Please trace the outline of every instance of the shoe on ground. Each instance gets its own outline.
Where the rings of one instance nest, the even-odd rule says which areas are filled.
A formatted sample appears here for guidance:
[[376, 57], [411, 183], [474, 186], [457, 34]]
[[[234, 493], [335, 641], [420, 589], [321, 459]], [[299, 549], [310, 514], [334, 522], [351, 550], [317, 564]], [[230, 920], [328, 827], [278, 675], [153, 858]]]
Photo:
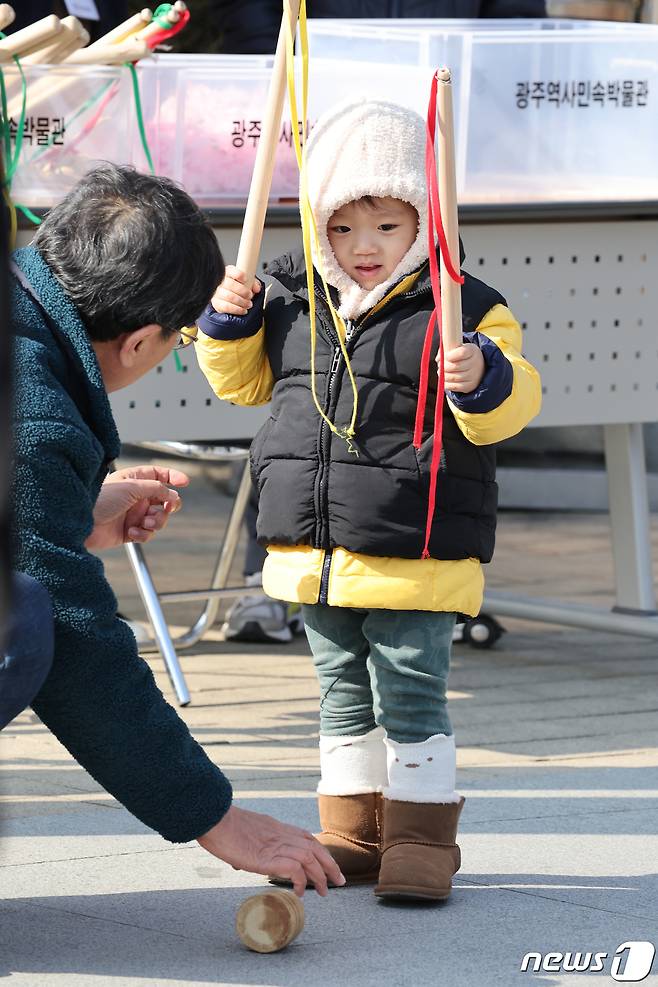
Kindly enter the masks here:
[[464, 803], [463, 797], [458, 803], [434, 804], [397, 801], [384, 798], [382, 802], [383, 810], [383, 826], [382, 851], [379, 881], [373, 893], [378, 897], [391, 900], [439, 901], [449, 898], [452, 888], [452, 878], [459, 869], [461, 862], [460, 848], [456, 842], [458, 822]]
[[[382, 797], [378, 792], [358, 795], [334, 796], [318, 795], [318, 803], [322, 832], [314, 836], [329, 851], [346, 879], [346, 886], [376, 884], [379, 878], [381, 855], [381, 819]], [[269, 876], [270, 883], [282, 886], [292, 886], [292, 882], [285, 878]], [[314, 886], [309, 882], [308, 888]]]
[[[226, 619], [221, 629], [225, 641], [286, 644], [292, 641], [293, 633], [288, 623], [288, 611], [287, 604], [274, 600], [263, 593], [238, 598], [226, 614]], [[246, 578], [246, 584], [256, 586], [261, 584], [261, 573], [256, 573]]]

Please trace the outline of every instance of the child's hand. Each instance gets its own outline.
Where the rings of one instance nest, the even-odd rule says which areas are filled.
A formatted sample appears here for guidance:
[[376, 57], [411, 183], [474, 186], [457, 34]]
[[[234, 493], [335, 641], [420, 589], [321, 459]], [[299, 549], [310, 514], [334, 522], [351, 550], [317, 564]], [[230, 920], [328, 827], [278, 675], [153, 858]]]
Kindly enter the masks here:
[[245, 283], [245, 274], [234, 266], [230, 265], [226, 267], [225, 276], [215, 293], [212, 299], [213, 308], [218, 312], [234, 315], [245, 315], [252, 306], [252, 295], [259, 293], [261, 289], [261, 283], [256, 277], [250, 289]]
[[449, 351], [444, 354], [445, 384], [446, 389], [460, 393], [470, 393], [478, 387], [484, 375], [486, 368], [485, 361], [481, 351], [477, 345], [470, 343], [465, 343]]

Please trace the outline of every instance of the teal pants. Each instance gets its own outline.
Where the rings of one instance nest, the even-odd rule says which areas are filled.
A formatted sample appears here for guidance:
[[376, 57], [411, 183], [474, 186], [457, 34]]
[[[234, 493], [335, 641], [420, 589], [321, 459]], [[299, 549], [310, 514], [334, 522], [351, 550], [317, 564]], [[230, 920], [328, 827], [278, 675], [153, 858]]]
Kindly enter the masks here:
[[379, 726], [384, 728], [389, 738], [399, 743], [417, 743], [437, 734], [452, 734], [446, 699], [452, 637], [456, 614], [441, 612], [343, 608], [317, 604], [303, 606], [303, 616], [321, 690], [320, 717], [320, 733], [331, 736], [359, 736]]

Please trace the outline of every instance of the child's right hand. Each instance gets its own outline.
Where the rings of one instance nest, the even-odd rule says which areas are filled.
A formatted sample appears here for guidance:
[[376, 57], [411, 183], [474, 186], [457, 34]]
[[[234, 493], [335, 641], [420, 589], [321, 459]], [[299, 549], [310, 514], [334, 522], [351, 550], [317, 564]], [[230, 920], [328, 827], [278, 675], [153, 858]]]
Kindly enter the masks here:
[[213, 308], [220, 313], [243, 316], [252, 308], [252, 297], [261, 291], [262, 284], [256, 277], [251, 287], [245, 285], [246, 275], [234, 266], [228, 265], [225, 271], [225, 277], [217, 289], [212, 299]]

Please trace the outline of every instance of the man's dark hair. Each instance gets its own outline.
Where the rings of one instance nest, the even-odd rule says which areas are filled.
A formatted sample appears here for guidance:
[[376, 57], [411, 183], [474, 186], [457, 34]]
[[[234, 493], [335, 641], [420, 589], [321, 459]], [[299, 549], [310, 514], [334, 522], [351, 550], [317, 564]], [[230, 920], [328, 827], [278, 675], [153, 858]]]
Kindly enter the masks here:
[[159, 324], [167, 333], [195, 323], [224, 275], [224, 264], [215, 236], [196, 204], [183, 190], [166, 178], [141, 174], [131, 168], [106, 164], [88, 173], [48, 214], [36, 233], [35, 245], [78, 310], [93, 341], [107, 341], [148, 324]]

